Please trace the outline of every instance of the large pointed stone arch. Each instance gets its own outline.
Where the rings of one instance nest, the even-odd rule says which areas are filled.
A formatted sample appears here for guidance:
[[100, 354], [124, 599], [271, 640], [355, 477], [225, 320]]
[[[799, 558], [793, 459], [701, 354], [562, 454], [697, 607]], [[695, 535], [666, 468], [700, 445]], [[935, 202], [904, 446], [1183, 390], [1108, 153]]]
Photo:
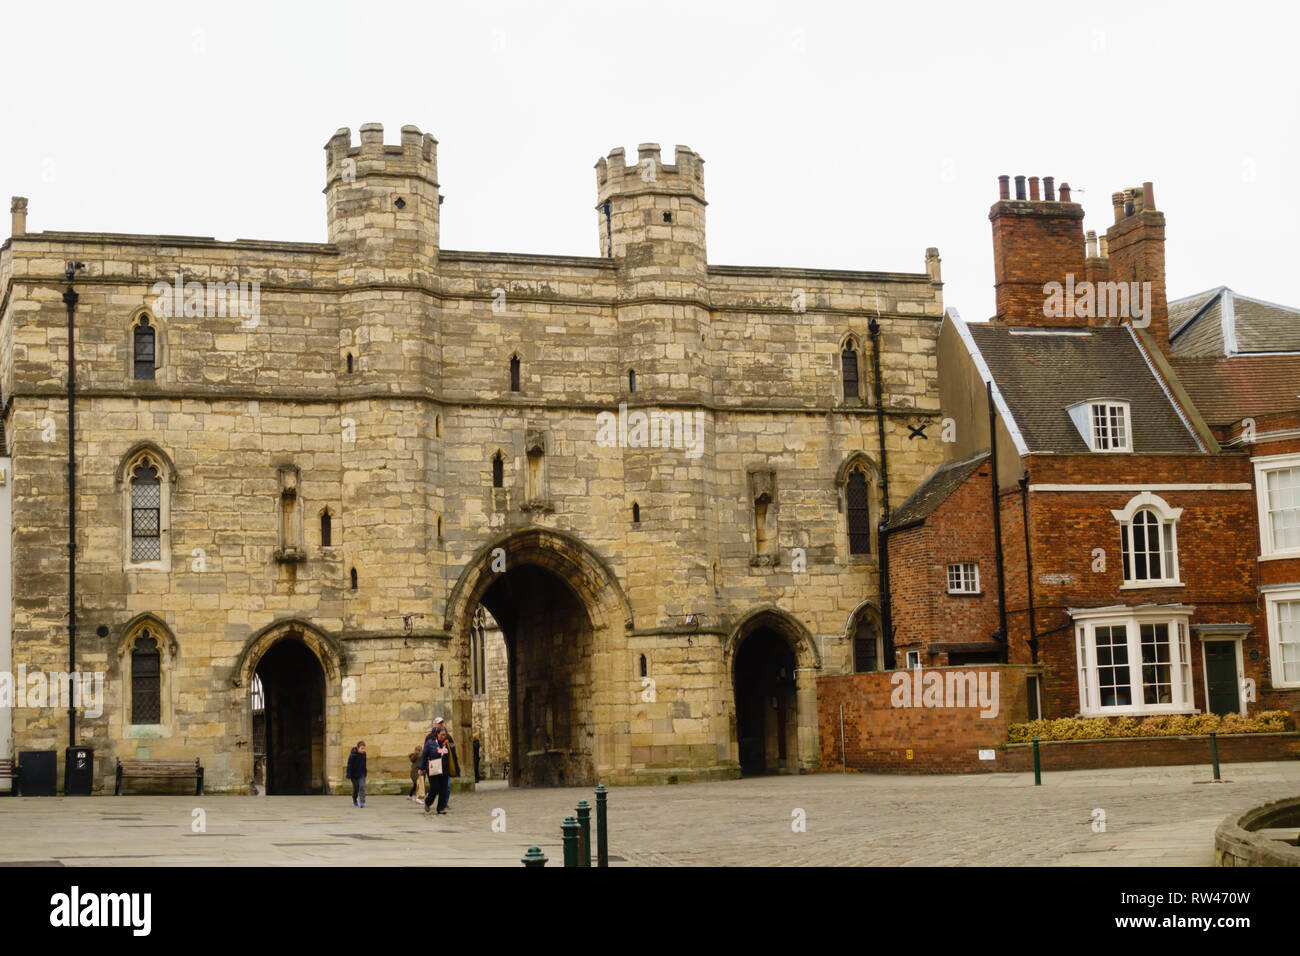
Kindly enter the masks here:
[[443, 629], [456, 638], [467, 632], [473, 609], [500, 572], [492, 569], [498, 548], [504, 553], [504, 562], [507, 569], [523, 564], [534, 564], [556, 573], [586, 605], [595, 625], [617, 625], [629, 630], [634, 626], [631, 605], [612, 568], [602, 557], [574, 535], [553, 529], [530, 527], [503, 533], [482, 546], [467, 561], [447, 601]]
[[[505, 576], [521, 570], [525, 582], [539, 570], [559, 582], [586, 615], [586, 621], [574, 631], [581, 635], [578, 654], [587, 675], [566, 684], [581, 688], [580, 696], [569, 696], [566, 703], [581, 699], [584, 721], [589, 720], [590, 743], [576, 749], [553, 751], [577, 756], [576, 761], [557, 761], [565, 767], [565, 783], [579, 782], [577, 774], [608, 782], [618, 765], [620, 741], [615, 739], [615, 724], [627, 720], [626, 709], [634, 694], [634, 674], [616, 669], [611, 662], [625, 656], [633, 619], [631, 605], [613, 569], [601, 556], [574, 535], [532, 525], [498, 535], [477, 549], [465, 564], [449, 596], [444, 613], [444, 629], [452, 643], [458, 687], [469, 688], [472, 671], [470, 634], [477, 606], [500, 598], [489, 591]], [[522, 687], [514, 682], [519, 674], [525, 686], [532, 671], [515, 656], [518, 647], [529, 649], [524, 657], [535, 656], [537, 645], [531, 637], [516, 647], [508, 636], [510, 677], [509, 718], [512, 755], [527, 730], [538, 725], [524, 722], [524, 711], [532, 712]], [[515, 783], [547, 783], [535, 772], [542, 762], [537, 753], [552, 753], [548, 745], [541, 750], [524, 747], [512, 762], [511, 780]], [[447, 701], [452, 713], [452, 723], [467, 739], [472, 722], [473, 694], [462, 693]], [[557, 687], [567, 686], [562, 677], [581, 673], [557, 664]], [[541, 687], [542, 700], [549, 700], [551, 691]], [[557, 703], [555, 714], [566, 713], [566, 708]], [[563, 722], [556, 720], [557, 735]]]

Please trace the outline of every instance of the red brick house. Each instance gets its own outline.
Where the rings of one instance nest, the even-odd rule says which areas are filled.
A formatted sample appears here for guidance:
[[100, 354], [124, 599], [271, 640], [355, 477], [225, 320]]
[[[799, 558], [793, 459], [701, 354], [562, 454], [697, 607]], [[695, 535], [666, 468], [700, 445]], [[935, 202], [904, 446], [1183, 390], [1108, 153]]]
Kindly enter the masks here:
[[[1253, 624], [1261, 646], [1247, 646], [1244, 641], [1206, 651], [1220, 658], [1235, 652], [1238, 662], [1259, 655], [1266, 663], [1255, 689], [1260, 708], [1298, 710], [1300, 699], [1300, 309], [1268, 303], [1223, 287], [1169, 303], [1173, 363], [1188, 392], [1226, 450], [1249, 452], [1257, 513], [1254, 530], [1257, 549], [1258, 596]], [[1210, 676], [1209, 694], [1224, 693]]]
[[[1252, 355], [1198, 356], [1190, 389], [1182, 379], [1195, 363], [1179, 343], [1233, 342], [1209, 298], [1167, 304], [1164, 277], [1164, 215], [1155, 208], [1152, 184], [1114, 194], [1115, 220], [1102, 239], [1082, 230], [1083, 211], [1063, 184], [1058, 201], [1051, 182], [1018, 178], [1014, 200], [1005, 176], [992, 210], [997, 314], [987, 323], [966, 324], [950, 309], [940, 340], [940, 382], [943, 413], [953, 420], [949, 459], [886, 523], [893, 667], [930, 667], [997, 660], [1016, 665], [1041, 664], [1041, 687], [1031, 674], [1029, 711], [1049, 717], [1245, 712], [1260, 708], [1300, 708], [1300, 403], [1284, 394], [1300, 390], [1300, 349], [1263, 357], [1277, 386], [1252, 392]], [[1269, 336], [1255, 326], [1237, 329], [1236, 345]], [[1244, 419], [1254, 412], [1253, 445], [1237, 440]], [[1260, 318], [1295, 330], [1279, 306], [1266, 316]]]

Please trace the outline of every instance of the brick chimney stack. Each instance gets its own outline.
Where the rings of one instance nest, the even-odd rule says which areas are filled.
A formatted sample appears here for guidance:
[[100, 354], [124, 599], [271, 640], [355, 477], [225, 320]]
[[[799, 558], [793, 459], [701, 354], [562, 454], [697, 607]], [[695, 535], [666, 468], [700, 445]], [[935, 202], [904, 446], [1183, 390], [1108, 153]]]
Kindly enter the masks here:
[[1116, 221], [1106, 231], [1105, 243], [1109, 254], [1109, 279], [1114, 282], [1149, 283], [1150, 324], [1147, 330], [1159, 348], [1168, 356], [1170, 351], [1165, 264], [1165, 219], [1163, 213], [1156, 209], [1153, 184], [1145, 181], [1140, 188], [1129, 189], [1111, 195]]
[[1015, 176], [1015, 199], [1008, 198], [1010, 177], [999, 177], [999, 200], [991, 207], [989, 218], [992, 224], [996, 298], [994, 322], [1019, 326], [1054, 326], [1087, 325], [1087, 320], [1045, 315], [1045, 285], [1050, 282], [1065, 283], [1069, 274], [1076, 282], [1085, 279], [1085, 241], [1082, 225], [1084, 214], [1082, 206], [1071, 201], [1068, 183], [1059, 184], [1059, 199], [1053, 197], [1055, 177], [1043, 177], [1045, 198], [1040, 199], [1039, 177], [1029, 178], [1029, 196], [1025, 192], [1026, 176]]

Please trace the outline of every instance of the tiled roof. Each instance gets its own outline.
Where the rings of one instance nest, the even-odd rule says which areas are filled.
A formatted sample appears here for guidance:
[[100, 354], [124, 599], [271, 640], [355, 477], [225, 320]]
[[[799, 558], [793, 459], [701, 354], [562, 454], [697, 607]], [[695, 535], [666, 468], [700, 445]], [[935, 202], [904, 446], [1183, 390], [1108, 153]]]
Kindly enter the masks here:
[[1171, 360], [1177, 376], [1202, 417], [1211, 425], [1225, 425], [1248, 417], [1300, 409], [1300, 355], [1240, 355], [1229, 357], [1176, 356]]
[[991, 456], [986, 452], [966, 461], [947, 464], [934, 472], [895, 511], [887, 525], [888, 529], [896, 529], [922, 521], [931, 514], [959, 488]]
[[1127, 327], [1072, 329], [1066, 334], [1044, 329], [1016, 329], [982, 323], [966, 325], [993, 377], [1030, 452], [1089, 453], [1089, 447], [1068, 414], [1069, 407], [1097, 397], [1129, 402], [1133, 452], [1198, 453], [1201, 449], [1153, 374]]
[[1168, 303], [1172, 351], [1178, 355], [1220, 356], [1238, 353], [1258, 353], [1300, 351], [1300, 309], [1242, 296], [1225, 286]]

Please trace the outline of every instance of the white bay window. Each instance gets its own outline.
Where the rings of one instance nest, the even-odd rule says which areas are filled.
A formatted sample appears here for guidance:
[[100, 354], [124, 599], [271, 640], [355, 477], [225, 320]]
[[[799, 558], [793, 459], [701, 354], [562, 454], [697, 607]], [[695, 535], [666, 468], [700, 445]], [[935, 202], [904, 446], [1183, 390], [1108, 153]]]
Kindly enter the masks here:
[[1137, 608], [1069, 609], [1076, 626], [1076, 652], [1081, 713], [1086, 716], [1159, 714], [1193, 712], [1194, 704], [1188, 620], [1193, 609], [1183, 604]]

